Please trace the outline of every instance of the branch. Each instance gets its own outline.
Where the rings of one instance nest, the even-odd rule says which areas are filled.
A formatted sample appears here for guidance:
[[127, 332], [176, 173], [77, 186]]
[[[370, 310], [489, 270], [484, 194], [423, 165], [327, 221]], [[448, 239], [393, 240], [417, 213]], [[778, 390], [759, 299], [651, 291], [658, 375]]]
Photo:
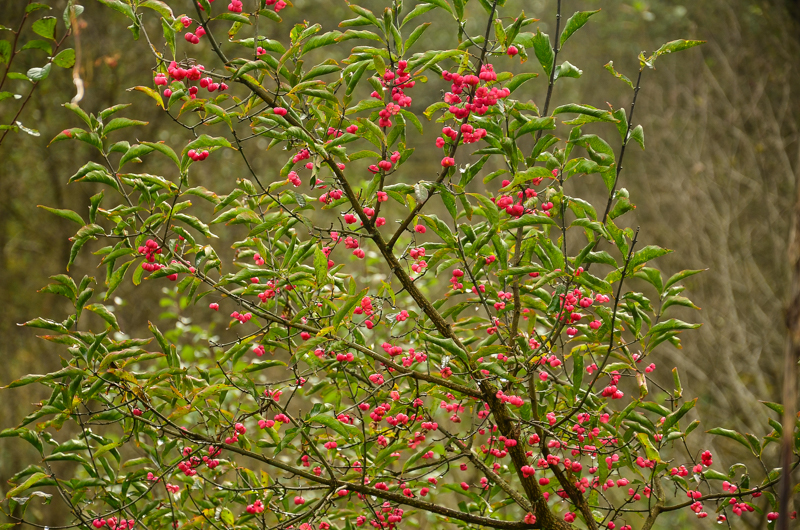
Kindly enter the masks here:
[[[227, 450], [242, 455], [304, 478], [312, 482], [329, 486], [338, 490], [344, 488], [348, 490], [394, 502], [473, 524], [501, 530], [521, 530], [539, 528], [546, 528], [538, 524], [532, 525], [522, 522], [504, 521], [486, 517], [473, 515], [425, 501], [407, 497], [401, 494], [382, 490], [359, 484], [342, 481], [335, 478], [327, 478], [295, 468], [274, 458], [247, 450], [231, 444], [222, 446]], [[176, 438], [193, 439], [219, 446], [219, 442], [199, 433], [178, 430], [164, 429], [166, 433]]]
[[[609, 197], [604, 214], [602, 218], [601, 224], [605, 225], [607, 218], [609, 214], [615, 193], [616, 188], [622, 168], [622, 163], [625, 153], [626, 147], [630, 137], [630, 133], [632, 126], [635, 107], [636, 102], [640, 88], [640, 83], [643, 71], [643, 68], [640, 68], [637, 79], [636, 86], [634, 90], [634, 96], [632, 101], [628, 118], [628, 124], [624, 140], [623, 140], [619, 156], [617, 160], [617, 165], [615, 179], [609, 194]], [[595, 249], [601, 240], [598, 239]]]

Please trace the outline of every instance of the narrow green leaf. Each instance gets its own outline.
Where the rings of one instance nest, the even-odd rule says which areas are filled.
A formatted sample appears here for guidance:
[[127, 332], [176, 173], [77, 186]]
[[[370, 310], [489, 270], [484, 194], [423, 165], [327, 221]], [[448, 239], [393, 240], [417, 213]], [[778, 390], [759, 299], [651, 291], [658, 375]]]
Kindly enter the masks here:
[[607, 70], [615, 77], [621, 80], [627, 84], [631, 89], [635, 88], [631, 80], [626, 76], [616, 71], [613, 65], [613, 61], [610, 61], [603, 67]]
[[561, 35], [561, 39], [560, 43], [562, 47], [570, 37], [588, 21], [590, 17], [599, 12], [599, 9], [594, 11], [580, 11], [575, 13], [569, 18]]
[[753, 452], [753, 449], [750, 445], [745, 437], [741, 434], [735, 431], [727, 429], [717, 427], [706, 431], [707, 433], [720, 436], [726, 437], [736, 441]]
[[643, 150], [645, 149], [644, 140], [644, 134], [643, 130], [642, 125], [637, 125], [633, 130], [630, 135], [630, 139], [635, 140], [640, 146]]
[[103, 128], [103, 135], [107, 134], [113, 131], [128, 127], [140, 125], [147, 125], [149, 122], [142, 121], [125, 118], [114, 118], [107, 124]]
[[83, 226], [87, 223], [75, 212], [67, 209], [56, 209], [41, 205], [38, 205], [38, 207], [63, 218], [68, 219], [77, 223], [81, 226]]
[[355, 438], [363, 440], [361, 429], [358, 428], [352, 425], [346, 424], [331, 416], [323, 415], [314, 415], [306, 421], [310, 423], [314, 422], [322, 424], [338, 433], [346, 439]]
[[546, 73], [549, 77], [553, 68], [554, 56], [553, 48], [548, 35], [543, 33], [539, 29], [533, 38], [533, 43], [535, 54], [540, 64]]
[[316, 280], [318, 288], [323, 286], [326, 283], [328, 270], [328, 258], [322, 250], [320, 246], [316, 245], [314, 251], [314, 267], [316, 275]]
[[9, 490], [6, 495], [6, 499], [9, 499], [26, 490], [30, 488], [35, 484], [48, 476], [42, 472], [38, 472], [33, 474], [26, 480], [21, 484]]
[[700, 328], [701, 324], [690, 324], [677, 319], [671, 319], [657, 324], [648, 330], [648, 335], [652, 335], [665, 332]]
[[301, 56], [309, 52], [309, 51], [335, 43], [337, 39], [342, 33], [337, 30], [333, 30], [321, 35], [318, 35], [310, 38], [305, 44], [302, 51]]
[[121, 331], [115, 315], [105, 306], [101, 304], [91, 304], [86, 306], [85, 305], [85, 309], [93, 312], [98, 315], [110, 325], [114, 330]]
[[684, 270], [677, 273], [672, 276], [668, 279], [664, 285], [664, 290], [666, 290], [673, 285], [690, 276], [703, 272], [708, 269], [703, 269], [699, 270]]
[[269, 368], [277, 366], [288, 366], [285, 362], [274, 359], [263, 361], [255, 361], [240, 371], [243, 373], [250, 373], [263, 370]]
[[695, 406], [697, 402], [697, 397], [694, 400], [686, 402], [677, 410], [667, 415], [665, 420], [662, 426], [662, 431], [665, 433], [669, 431], [679, 420]]
[[654, 53], [654, 57], [676, 52], [691, 48], [705, 43], [707, 41], [693, 40], [688, 40], [680, 39], [665, 43]]
[[524, 83], [532, 79], [536, 78], [540, 74], [531, 72], [527, 72], [525, 73], [521, 73], [514, 75], [509, 82], [506, 83], [505, 88], [508, 88], [512, 93]]

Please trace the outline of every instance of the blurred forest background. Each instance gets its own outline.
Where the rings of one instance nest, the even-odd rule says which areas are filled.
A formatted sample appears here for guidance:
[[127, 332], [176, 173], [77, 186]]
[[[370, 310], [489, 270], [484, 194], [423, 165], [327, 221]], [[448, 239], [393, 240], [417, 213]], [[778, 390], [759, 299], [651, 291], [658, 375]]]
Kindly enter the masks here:
[[[680, 367], [686, 394], [700, 396], [699, 414], [711, 424], [764, 435], [766, 408], [757, 400], [780, 401], [785, 333], [783, 317], [791, 279], [787, 253], [800, 159], [800, 11], [796, 0], [566, 0], [564, 12], [602, 8], [603, 12], [574, 37], [563, 57], [583, 70], [582, 80], [566, 80], [557, 87], [555, 103], [568, 98], [596, 106], [629, 107], [631, 92], [602, 68], [611, 59], [619, 71], [635, 73], [637, 54], [677, 38], [704, 39], [707, 45], [659, 62], [657, 71], [646, 70], [634, 120], [644, 125], [647, 151], [633, 150], [626, 159], [621, 181], [639, 208], [630, 224], [638, 223], [647, 242], [677, 250], [657, 263], [668, 275], [682, 268], [709, 268], [688, 281], [689, 295], [703, 310], [690, 316], [704, 324], [700, 330], [686, 334], [682, 351], [663, 345], [657, 360], [668, 385], [672, 365]], [[75, 95], [70, 70], [54, 68], [48, 79], [40, 84], [19, 120], [42, 134], [10, 133], [0, 146], [0, 357], [3, 367], [0, 385], [29, 373], [46, 373], [59, 367], [58, 353], [31, 330], [16, 325], [37, 316], [64, 318], [61, 298], [37, 293], [51, 275], [64, 272], [75, 226], [36, 207], [40, 204], [84, 212], [91, 189], [65, 185], [67, 180], [93, 153], [77, 141], [46, 145], [61, 130], [76, 125], [75, 115], [61, 106]], [[80, 106], [93, 113], [117, 103], [133, 103], [126, 116], [151, 122], [145, 136], [178, 145], [186, 136], [143, 95], [125, 91], [133, 85], [150, 85], [152, 62], [144, 41], [133, 42], [123, 16], [92, 0], [84, 0], [86, 9], [80, 18], [79, 66], [86, 92]], [[302, 18], [322, 23], [325, 31], [332, 29], [330, 21], [348, 18], [345, 1], [294, 0], [294, 7], [283, 11], [285, 29]], [[15, 426], [41, 397], [33, 386], [0, 393], [0, 427]], [[126, 309], [127, 328], [140, 330], [158, 317], [137, 304], [137, 297], [163, 297], [155, 287], [144, 285], [135, 291], [128, 281], [117, 292]], [[0, 444], [0, 492], [7, 490], [7, 479], [34, 456], [23, 443], [1, 439]], [[705, 443], [724, 464], [753, 461], [743, 448], [718, 437]], [[525, 0], [525, 14], [539, 18], [542, 31], [553, 34], [555, 0]], [[240, 178], [224, 157], [211, 157], [204, 167], [209, 180]], [[0, 1], [0, 25], [16, 26], [27, 2], [23, 0]], [[44, 51], [20, 56], [14, 70], [22, 72], [45, 61]], [[541, 104], [547, 83], [541, 79], [524, 85], [526, 96]], [[0, 104], [1, 123], [11, 123], [19, 103], [9, 99]], [[101, 281], [105, 271], [88, 269], [88, 258], [71, 271], [73, 276], [94, 275]], [[265, 141], [257, 150], [256, 167], [269, 168], [275, 156], [264, 151]], [[437, 40], [453, 36], [433, 32], [421, 47], [438, 48]], [[438, 94], [421, 95], [416, 102], [424, 108]], [[207, 41], [197, 47], [200, 59], [209, 55]], [[752, 517], [747, 525], [766, 528], [766, 522]], [[419, 168], [436, 160], [415, 156]], [[372, 0], [362, 4], [380, 10], [383, 2]], [[680, 521], [683, 529], [699, 522], [693, 518]], [[535, 59], [523, 64], [524, 69], [538, 70]]]

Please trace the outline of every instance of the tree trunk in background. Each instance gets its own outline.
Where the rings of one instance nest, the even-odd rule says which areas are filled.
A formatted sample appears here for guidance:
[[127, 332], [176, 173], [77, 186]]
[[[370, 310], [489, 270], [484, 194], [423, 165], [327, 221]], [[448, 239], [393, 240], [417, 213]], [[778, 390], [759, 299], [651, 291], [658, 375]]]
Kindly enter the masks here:
[[[797, 408], [797, 364], [800, 357], [800, 182], [798, 188], [798, 200], [794, 209], [792, 235], [788, 251], [790, 263], [792, 267], [792, 280], [789, 305], [787, 309], [786, 322], [789, 332], [784, 357], [783, 405], [784, 411], [782, 423], [783, 427], [780, 466], [784, 471], [789, 469], [792, 463], [792, 446], [794, 442], [794, 426], [796, 422]], [[778, 524], [778, 530], [788, 530], [792, 505], [792, 474], [785, 472], [779, 486], [780, 506]]]

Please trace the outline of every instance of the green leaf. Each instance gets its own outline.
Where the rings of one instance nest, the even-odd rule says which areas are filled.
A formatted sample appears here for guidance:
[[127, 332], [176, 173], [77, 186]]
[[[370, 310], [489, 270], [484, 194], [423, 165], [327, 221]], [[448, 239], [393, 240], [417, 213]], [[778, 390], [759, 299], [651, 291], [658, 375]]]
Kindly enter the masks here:
[[576, 78], [580, 78], [583, 72], [579, 69], [567, 61], [565, 61], [557, 67], [557, 70], [555, 75], [556, 79], [565, 77]]
[[404, 43], [404, 49], [407, 50], [419, 39], [424, 32], [431, 24], [430, 22], [426, 22], [416, 27], [409, 36]]
[[9, 490], [6, 495], [6, 499], [9, 499], [15, 496], [19, 493], [24, 491], [28, 489], [41, 480], [49, 476], [42, 472], [37, 472], [30, 476], [26, 481], [19, 485]]
[[131, 106], [132, 104], [128, 103], [126, 104], [122, 104], [114, 105], [110, 107], [105, 109], [98, 114], [98, 116], [101, 120], [105, 120], [112, 115]]
[[38, 67], [30, 68], [27, 72], [27, 76], [32, 82], [36, 82], [41, 81], [47, 78], [51, 69], [51, 63], [49, 63], [44, 66], [40, 68]]
[[261, 60], [251, 60], [242, 65], [236, 72], [233, 76], [231, 80], [235, 80], [239, 77], [250, 71], [254, 70], [259, 69], [259, 70], [268, 68], [267, 64]]
[[48, 39], [54, 40], [55, 30], [57, 19], [54, 17], [45, 17], [39, 20], [38, 20], [32, 24], [32, 30], [37, 34]]
[[630, 139], [635, 140], [640, 146], [643, 150], [645, 149], [644, 140], [644, 134], [643, 130], [642, 125], [637, 125], [633, 130], [630, 135]]
[[120, 284], [123, 280], [128, 269], [135, 261], [128, 261], [115, 270], [109, 279], [107, 283], [108, 287], [107, 291], [104, 297], [104, 300], [108, 300], [112, 294]]
[[215, 385], [206, 386], [201, 389], [194, 397], [192, 401], [193, 403], [197, 403], [210, 397], [233, 389], [234, 387], [229, 385], [223, 384], [213, 384]]
[[[81, 5], [75, 5], [74, 0], [68, 2], [66, 7], [62, 15], [62, 19], [67, 27], [70, 27], [73, 19], [77, 19], [84, 11], [84, 7]], [[43, 6], [49, 9], [51, 8], [48, 6]]]
[[134, 90], [144, 93], [156, 101], [157, 105], [163, 109], [164, 109], [164, 104], [163, 99], [160, 92], [149, 87], [143, 86], [138, 86], [128, 89], [128, 91]]
[[603, 121], [616, 122], [616, 118], [613, 117], [609, 111], [598, 109], [588, 105], [571, 104], [568, 104], [557, 107], [553, 112], [553, 116], [564, 113], [576, 113], [590, 116], [599, 119]]
[[234, 526], [235, 519], [233, 514], [230, 509], [224, 507], [220, 513], [220, 518], [226, 525], [230, 526]]
[[87, 375], [85, 371], [75, 367], [67, 367], [55, 372], [44, 375], [32, 374], [27, 375], [24, 377], [14, 381], [2, 388], [10, 389], [25, 386], [29, 384], [45, 382], [64, 377], [74, 378], [80, 375]]
[[777, 413], [782, 417], [784, 413], [784, 406], [781, 404], [772, 402], [762, 401], [760, 402], [772, 410]]
[[60, 67], [65, 68], [70, 68], [74, 66], [75, 62], [75, 50], [70, 48], [63, 50], [56, 55], [52, 60], [53, 64]]
[[175, 220], [181, 221], [203, 234], [207, 237], [218, 237], [210, 231], [209, 226], [201, 221], [196, 217], [189, 214], [178, 213], [173, 216]]
[[554, 57], [553, 48], [548, 35], [543, 33], [539, 29], [533, 38], [533, 43], [535, 54], [546, 74], [550, 76], [553, 67]]
[[38, 205], [38, 207], [43, 209], [58, 216], [75, 222], [82, 226], [86, 224], [84, 220], [76, 212], [66, 209], [56, 209], [41, 205]]
[[8, 63], [10, 58], [11, 50], [11, 43], [6, 40], [0, 40], [0, 63]]
[[695, 305], [690, 299], [682, 296], [669, 296], [664, 299], [662, 306], [662, 314], [669, 307], [676, 305], [686, 307], [688, 307], [699, 310], [700, 308]]
[[344, 318], [349, 317], [352, 310], [361, 300], [367, 293], [369, 289], [368, 288], [364, 288], [357, 294], [349, 296], [346, 301], [335, 314], [332, 320], [331, 324], [334, 329], [338, 328]]
[[660, 463], [660, 454], [652, 443], [650, 439], [648, 434], [642, 433], [637, 433], [636, 437], [642, 445], [644, 447], [646, 455], [649, 460], [653, 460]]
[[691, 48], [705, 43], [707, 41], [693, 40], [688, 40], [680, 39], [665, 43], [654, 53], [654, 57], [676, 52]]
[[303, 81], [309, 80], [314, 78], [336, 72], [341, 71], [341, 67], [335, 64], [322, 64], [312, 68], [308, 73], [303, 76]]
[[347, 40], [356, 39], [365, 39], [372, 40], [380, 42], [384, 42], [382, 38], [374, 32], [366, 30], [356, 30], [350, 29], [343, 33], [338, 37], [337, 36], [336, 42], [343, 42]]
[[68, 333], [69, 331], [63, 324], [39, 317], [26, 322], [21, 325], [25, 326], [43, 329], [47, 329], [61, 333]]
[[71, 178], [70, 182], [74, 181], [87, 182], [94, 182], [109, 185], [118, 191], [120, 190], [118, 182], [108, 173], [103, 169], [99, 170], [94, 170], [87, 173], [78, 178]]
[[510, 184], [498, 190], [502, 193], [508, 192], [519, 186], [537, 178], [541, 178], [546, 179], [553, 176], [552, 175], [551, 171], [544, 167], [539, 166], [535, 167], [529, 168], [522, 172], [516, 174]]
[[180, 161], [172, 148], [162, 142], [155, 143], [149, 142], [142, 142], [141, 146], [142, 145], [148, 146], [155, 150], [160, 152], [171, 159], [178, 166], [180, 166]]
[[648, 335], [652, 335], [665, 332], [700, 328], [701, 324], [690, 324], [677, 319], [671, 319], [655, 325], [648, 330]]
[[36, 2], [30, 4], [26, 6], [25, 12], [28, 13], [34, 12], [38, 10], [45, 9], [52, 9], [51, 7], [45, 4], [41, 3], [36, 3]]
[[635, 88], [631, 80], [626, 76], [616, 71], [613, 65], [613, 61], [610, 61], [603, 67], [607, 70], [615, 77], [621, 80], [627, 84], [631, 89]]
[[374, 25], [379, 28], [383, 28], [382, 24], [378, 20], [373, 13], [373, 12], [360, 6], [353, 4], [349, 4], [348, 7], [356, 13], [367, 20]]
[[[103, 136], [113, 131], [128, 127], [140, 125], [148, 125], [149, 122], [142, 121], [125, 118], [113, 118], [108, 124], [103, 127]], [[152, 151], [152, 148], [148, 151], [148, 152]]]
[[419, 336], [424, 340], [428, 341], [440, 347], [465, 363], [468, 364], [469, 360], [466, 352], [460, 348], [458, 346], [453, 339], [437, 337], [426, 333], [423, 333]]
[[702, 269], [700, 270], [684, 270], [677, 273], [672, 276], [668, 279], [664, 285], [664, 290], [668, 289], [668, 288], [686, 278], [693, 275], [703, 272], [708, 269]]
[[501, 223], [500, 229], [505, 230], [514, 229], [520, 227], [538, 225], [546, 224], [549, 225], [554, 225], [558, 224], [550, 217], [536, 214], [526, 214], [518, 218], [506, 219]]
[[686, 402], [677, 410], [667, 415], [664, 423], [662, 427], [663, 432], [667, 432], [687, 413], [695, 406], [697, 402], [697, 397], [694, 400]]
[[587, 22], [589, 18], [601, 10], [596, 10], [594, 11], [581, 11], [574, 13], [572, 17], [569, 18], [561, 35], [561, 41], [560, 43], [562, 47], [571, 36]]
[[250, 373], [263, 370], [269, 368], [277, 366], [288, 366], [285, 362], [274, 359], [263, 361], [255, 361], [240, 371], [243, 373]]
[[230, 116], [220, 107], [216, 105], [210, 103], [206, 103], [202, 106], [207, 112], [216, 116], [220, 118], [228, 125], [230, 129], [233, 129], [232, 122]]
[[727, 429], [717, 427], [705, 432], [715, 435], [722, 436], [732, 439], [738, 442], [745, 447], [752, 451], [754, 450], [750, 445], [745, 437], [741, 434], [735, 431]]
[[314, 250], [314, 267], [316, 275], [316, 280], [318, 288], [326, 283], [328, 271], [328, 258], [322, 250], [321, 247], [317, 245]]
[[635, 253], [633, 257], [632, 257], [628, 266], [628, 271], [630, 272], [635, 268], [651, 260], [672, 252], [671, 250], [662, 248], [655, 245], [649, 245]]
[[576, 348], [572, 354], [573, 364], [572, 379], [573, 379], [572, 386], [573, 392], [577, 398], [577, 396], [580, 389], [585, 371], [584, 370], [584, 363], [581, 348]]
[[[214, 20], [230, 20], [240, 24], [252, 25], [252, 23], [249, 18], [249, 17], [242, 14], [228, 12], [224, 12], [214, 17]], [[263, 10], [259, 13], [270, 13], [270, 11]], [[236, 27], [236, 25], [233, 26]]]
[[140, 7], [147, 7], [156, 11], [164, 17], [164, 19], [173, 20], [175, 17], [172, 10], [166, 3], [161, 0], [142, 0], [138, 3]]
[[449, 4], [448, 4], [446, 0], [424, 0], [426, 4], [427, 3], [432, 4], [436, 6], [446, 10], [447, 11], [452, 15], [453, 11]]
[[342, 34], [339, 30], [334, 30], [321, 35], [318, 35], [310, 38], [305, 44], [302, 51], [301, 56], [309, 52], [309, 51], [335, 43], [337, 38]]
[[498, 226], [500, 219], [500, 213], [498, 208], [495, 203], [490, 200], [487, 196], [480, 194], [469, 193], [469, 195], [477, 199], [481, 203], [484, 217], [489, 220], [492, 226]]
[[152, 147], [146, 145], [140, 144], [133, 144], [121, 158], [119, 164], [120, 168], [130, 161], [136, 159], [140, 158], [145, 155], [148, 154], [154, 150]]
[[728, 476], [718, 471], [711, 469], [707, 469], [702, 473], [704, 478], [707, 480], [729, 480]]
[[331, 416], [323, 415], [315, 415], [307, 420], [308, 423], [315, 422], [320, 423], [333, 430], [348, 440], [353, 437], [363, 440], [361, 430], [355, 426], [346, 424]]
[[612, 292], [612, 288], [610, 283], [587, 272], [584, 272], [575, 277], [575, 282], [597, 292], [608, 294]]
[[403, 19], [403, 23], [399, 26], [402, 28], [405, 24], [409, 22], [415, 18], [428, 12], [435, 8], [435, 5], [430, 4], [418, 3]]
[[520, 86], [524, 83], [539, 76], [538, 73], [527, 72], [516, 74], [507, 84], [506, 82], [505, 88], [508, 88], [512, 93]]
[[515, 136], [518, 138], [526, 134], [541, 130], [550, 130], [556, 128], [555, 119], [551, 116], [546, 117], [541, 117], [533, 118], [515, 131]]
[[218, 147], [226, 147], [230, 148], [232, 147], [230, 143], [227, 139], [220, 137], [211, 137], [205, 134], [186, 145], [182, 152], [181, 167], [184, 168], [188, 167], [189, 162], [188, 151], [194, 149], [196, 150], [201, 149], [206, 149]]
[[[121, 0], [97, 0], [101, 3], [127, 16], [134, 24], [138, 24], [138, 21], [136, 17], [131, 6]], [[134, 32], [135, 36], [137, 34]]]
[[93, 312], [97, 314], [110, 325], [114, 330], [120, 331], [120, 329], [115, 315], [105, 306], [101, 304], [92, 304], [85, 306], [85, 309]]
[[26, 43], [20, 50], [37, 49], [44, 51], [49, 55], [52, 53], [52, 47], [50, 43], [46, 41], [36, 39], [38, 40], [32, 40]]

